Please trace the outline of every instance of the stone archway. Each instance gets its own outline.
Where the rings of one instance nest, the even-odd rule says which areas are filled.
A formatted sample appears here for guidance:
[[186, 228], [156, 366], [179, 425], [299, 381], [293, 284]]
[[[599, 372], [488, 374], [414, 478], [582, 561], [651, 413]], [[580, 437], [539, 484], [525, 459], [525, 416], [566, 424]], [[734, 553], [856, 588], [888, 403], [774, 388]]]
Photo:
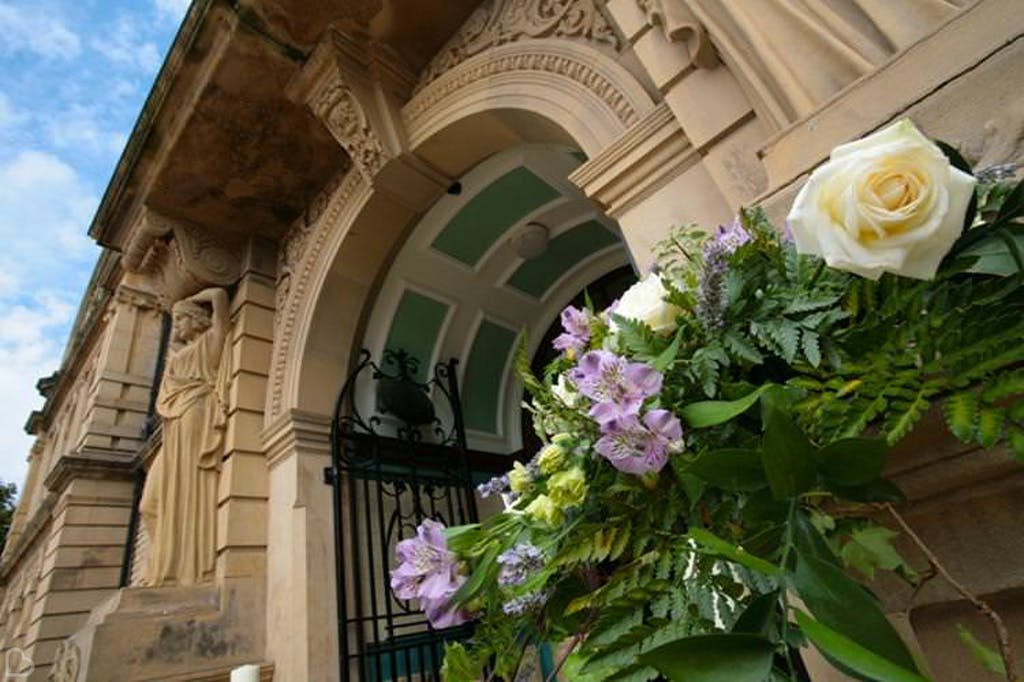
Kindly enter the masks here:
[[363, 335], [370, 306], [397, 251], [417, 221], [454, 180], [484, 160], [508, 148], [531, 143], [573, 148], [593, 157], [622, 136], [631, 125], [655, 109], [653, 101], [636, 79], [606, 52], [581, 43], [529, 38], [484, 50], [421, 87], [412, 99], [399, 106], [392, 97], [394, 90], [367, 82], [359, 70], [346, 70], [343, 41], [337, 37], [306, 65], [312, 75], [296, 89], [353, 159], [353, 165], [312, 203], [310, 211], [292, 230], [281, 263], [264, 437], [269, 466], [267, 651], [284, 679], [333, 679], [337, 674], [338, 648], [334, 588], [333, 524], [329, 487], [322, 483], [322, 470], [329, 460], [327, 416]]

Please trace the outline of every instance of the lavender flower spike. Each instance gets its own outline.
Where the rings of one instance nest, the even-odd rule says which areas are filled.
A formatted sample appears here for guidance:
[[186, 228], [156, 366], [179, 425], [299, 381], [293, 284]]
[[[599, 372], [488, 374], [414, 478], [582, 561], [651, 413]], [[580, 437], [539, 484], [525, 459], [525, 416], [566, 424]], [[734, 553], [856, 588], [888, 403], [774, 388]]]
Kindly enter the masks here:
[[607, 351], [597, 350], [584, 354], [576, 368], [570, 371], [569, 377], [577, 387], [578, 392], [596, 402], [589, 415], [601, 424], [616, 418], [636, 415], [645, 399], [660, 393], [663, 375], [648, 364], [630, 362], [623, 357]]
[[680, 422], [671, 412], [661, 409], [648, 411], [641, 421], [635, 415], [612, 420], [603, 425], [602, 430], [603, 435], [595, 445], [595, 450], [619, 470], [628, 473], [639, 475], [660, 471], [668, 461], [669, 452], [680, 445], [682, 437], [682, 430]]
[[503, 612], [508, 615], [518, 616], [540, 608], [546, 603], [549, 595], [543, 592], [532, 592], [525, 595], [511, 599], [503, 605]]
[[697, 295], [696, 316], [706, 331], [715, 331], [720, 330], [724, 323], [723, 315], [726, 305], [726, 278], [729, 256], [742, 246], [751, 241], [751, 236], [742, 226], [738, 220], [734, 220], [727, 225], [720, 226], [712, 238], [705, 243], [703, 251], [703, 268], [698, 286]]
[[417, 529], [416, 537], [400, 541], [395, 548], [399, 564], [391, 573], [391, 587], [396, 597], [403, 600], [418, 599], [432, 627], [448, 627], [465, 622], [470, 616], [451, 602], [451, 598], [467, 578], [458, 573], [458, 557], [448, 549], [444, 533], [444, 525], [427, 518]]
[[526, 581], [529, 575], [543, 567], [545, 556], [542, 550], [530, 543], [522, 543], [498, 556], [497, 562], [503, 567], [498, 577], [498, 582], [500, 586], [521, 585]]

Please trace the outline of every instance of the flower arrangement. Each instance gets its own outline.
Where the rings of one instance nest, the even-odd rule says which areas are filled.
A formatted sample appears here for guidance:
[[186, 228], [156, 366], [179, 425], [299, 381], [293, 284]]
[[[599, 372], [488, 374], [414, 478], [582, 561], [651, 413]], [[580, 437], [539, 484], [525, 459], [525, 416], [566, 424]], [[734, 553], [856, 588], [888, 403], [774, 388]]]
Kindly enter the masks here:
[[[537, 432], [547, 445], [529, 462], [480, 487], [481, 495], [502, 495], [506, 510], [477, 525], [447, 528], [426, 520], [417, 539], [401, 542], [391, 587], [399, 598], [417, 598], [436, 628], [476, 619], [473, 640], [447, 646], [445, 680], [514, 679], [525, 647], [542, 642], [561, 642], [558, 668], [572, 680], [727, 680], [734, 682], [796, 679], [795, 649], [813, 644], [839, 669], [865, 680], [926, 680], [927, 676], [866, 588], [851, 577], [890, 570], [912, 584], [923, 580], [891, 546], [895, 533], [877, 521], [882, 510], [906, 526], [895, 506], [902, 493], [882, 476], [887, 449], [907, 435], [931, 405], [939, 405], [954, 436], [989, 447], [1004, 446], [1024, 460], [1024, 225], [1024, 188], [998, 169], [976, 176], [956, 152], [926, 139], [910, 122], [904, 120], [862, 140], [839, 147], [799, 192], [782, 237], [756, 208], [708, 235], [678, 230], [659, 249], [659, 267], [606, 310], [566, 308], [555, 347], [562, 352], [541, 377], [533, 376], [523, 352], [517, 367], [530, 394]], [[967, 634], [965, 639], [993, 669], [1013, 667]]]

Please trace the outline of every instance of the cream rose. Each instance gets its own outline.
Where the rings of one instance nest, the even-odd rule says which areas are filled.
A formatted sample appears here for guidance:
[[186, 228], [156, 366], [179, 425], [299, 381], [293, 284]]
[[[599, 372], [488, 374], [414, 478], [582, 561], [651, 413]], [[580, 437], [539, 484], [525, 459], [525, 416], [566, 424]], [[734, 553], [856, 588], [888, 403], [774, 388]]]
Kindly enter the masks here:
[[[612, 312], [626, 319], [638, 320], [646, 324], [659, 334], [666, 334], [676, 329], [677, 325], [676, 318], [682, 309], [665, 301], [668, 292], [663, 285], [658, 274], [652, 273], [628, 289], [622, 296]], [[611, 325], [614, 331], [615, 326]]]
[[933, 279], [941, 261], [960, 234], [976, 181], [972, 176], [952, 167], [940, 149], [917, 129], [911, 121], [905, 119], [864, 138], [835, 148], [827, 162], [815, 170], [799, 193], [787, 218], [798, 252], [823, 257], [829, 267], [850, 271], [870, 279], [876, 279], [886, 272], [924, 280]]

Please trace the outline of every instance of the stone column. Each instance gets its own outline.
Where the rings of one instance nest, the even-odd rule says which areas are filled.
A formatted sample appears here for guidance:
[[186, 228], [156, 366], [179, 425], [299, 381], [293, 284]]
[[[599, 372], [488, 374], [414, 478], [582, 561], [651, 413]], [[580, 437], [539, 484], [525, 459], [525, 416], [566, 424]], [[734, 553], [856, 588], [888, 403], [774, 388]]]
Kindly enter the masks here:
[[330, 463], [330, 417], [292, 410], [270, 425], [264, 433], [269, 468], [271, 505], [269, 514], [268, 533], [271, 550], [268, 560], [267, 583], [268, 594], [267, 635], [267, 655], [274, 662], [276, 679], [286, 682], [317, 680], [327, 682], [338, 679], [338, 629], [336, 601], [334, 524], [331, 487], [323, 482], [323, 471]]

